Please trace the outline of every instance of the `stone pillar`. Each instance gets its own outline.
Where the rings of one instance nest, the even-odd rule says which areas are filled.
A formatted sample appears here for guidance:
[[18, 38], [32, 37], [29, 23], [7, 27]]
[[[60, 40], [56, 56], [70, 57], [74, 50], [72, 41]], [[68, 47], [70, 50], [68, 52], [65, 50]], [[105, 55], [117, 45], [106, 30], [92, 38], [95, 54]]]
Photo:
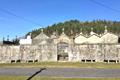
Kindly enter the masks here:
[[106, 61], [109, 63], [109, 60]]
[[15, 63], [17, 63], [17, 60], [15, 60]]
[[93, 63], [93, 60], [91, 60], [91, 63]]

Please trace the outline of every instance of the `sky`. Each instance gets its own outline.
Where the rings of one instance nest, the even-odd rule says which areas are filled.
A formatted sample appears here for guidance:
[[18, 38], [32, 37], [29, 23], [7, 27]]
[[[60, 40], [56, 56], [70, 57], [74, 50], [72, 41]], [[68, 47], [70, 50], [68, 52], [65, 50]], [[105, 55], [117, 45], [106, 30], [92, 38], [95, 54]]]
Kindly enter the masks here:
[[[120, 0], [0, 0], [0, 40], [4, 39], [3, 38], [7, 39], [7, 35], [9, 35], [10, 39], [12, 39], [16, 36], [20, 37], [25, 35], [26, 33], [31, 31], [35, 29], [47, 27], [49, 25], [53, 25], [51, 24], [62, 22], [76, 19], [82, 21], [90, 21], [98, 19], [105, 20], [120, 21]], [[97, 2], [101, 4], [99, 4], [95, 3]]]

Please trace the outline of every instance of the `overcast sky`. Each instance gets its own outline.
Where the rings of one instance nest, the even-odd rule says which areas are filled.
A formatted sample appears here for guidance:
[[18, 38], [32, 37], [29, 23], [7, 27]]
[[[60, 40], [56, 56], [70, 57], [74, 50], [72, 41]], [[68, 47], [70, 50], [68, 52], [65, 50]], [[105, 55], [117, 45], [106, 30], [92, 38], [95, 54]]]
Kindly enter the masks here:
[[81, 21], [90, 21], [98, 19], [113, 20], [115, 20], [120, 21], [120, 0], [0, 0], [0, 40], [4, 37], [6, 38], [7, 35], [9, 35], [11, 39], [15, 37], [16, 35], [19, 36], [23, 36], [28, 32], [34, 29], [45, 27], [49, 25], [51, 25], [55, 23], [62, 22], [67, 21], [65, 20], [77, 19]]

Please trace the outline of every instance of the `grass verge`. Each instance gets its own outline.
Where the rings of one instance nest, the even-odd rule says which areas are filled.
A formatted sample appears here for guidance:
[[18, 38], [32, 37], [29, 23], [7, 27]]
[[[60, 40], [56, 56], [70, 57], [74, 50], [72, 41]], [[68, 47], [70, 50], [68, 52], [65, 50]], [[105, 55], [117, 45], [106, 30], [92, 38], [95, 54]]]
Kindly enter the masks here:
[[[64, 78], [50, 77], [37, 77], [39, 76], [35, 77], [31, 80], [120, 80], [120, 78]], [[29, 77], [26, 76], [0, 76], [0, 80], [25, 80]]]
[[120, 63], [108, 63], [110, 64], [106, 63], [87, 63], [73, 62], [40, 62], [38, 63], [11, 63], [13, 64], [9, 63], [2, 63], [0, 64], [0, 68], [5, 67], [14, 67], [12, 68], [16, 67], [21, 68], [26, 68], [39, 67], [54, 68], [111, 68], [109, 69], [114, 68], [120, 69]]

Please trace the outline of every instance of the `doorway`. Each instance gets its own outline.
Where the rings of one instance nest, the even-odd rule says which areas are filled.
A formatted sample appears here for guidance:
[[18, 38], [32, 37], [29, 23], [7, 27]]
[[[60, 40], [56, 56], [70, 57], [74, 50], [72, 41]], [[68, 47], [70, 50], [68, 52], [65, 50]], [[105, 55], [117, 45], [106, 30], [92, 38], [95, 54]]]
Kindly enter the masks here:
[[60, 61], [68, 61], [68, 54], [69, 50], [68, 52], [69, 48], [69, 44], [64, 42], [61, 42], [57, 44], [57, 60]]

